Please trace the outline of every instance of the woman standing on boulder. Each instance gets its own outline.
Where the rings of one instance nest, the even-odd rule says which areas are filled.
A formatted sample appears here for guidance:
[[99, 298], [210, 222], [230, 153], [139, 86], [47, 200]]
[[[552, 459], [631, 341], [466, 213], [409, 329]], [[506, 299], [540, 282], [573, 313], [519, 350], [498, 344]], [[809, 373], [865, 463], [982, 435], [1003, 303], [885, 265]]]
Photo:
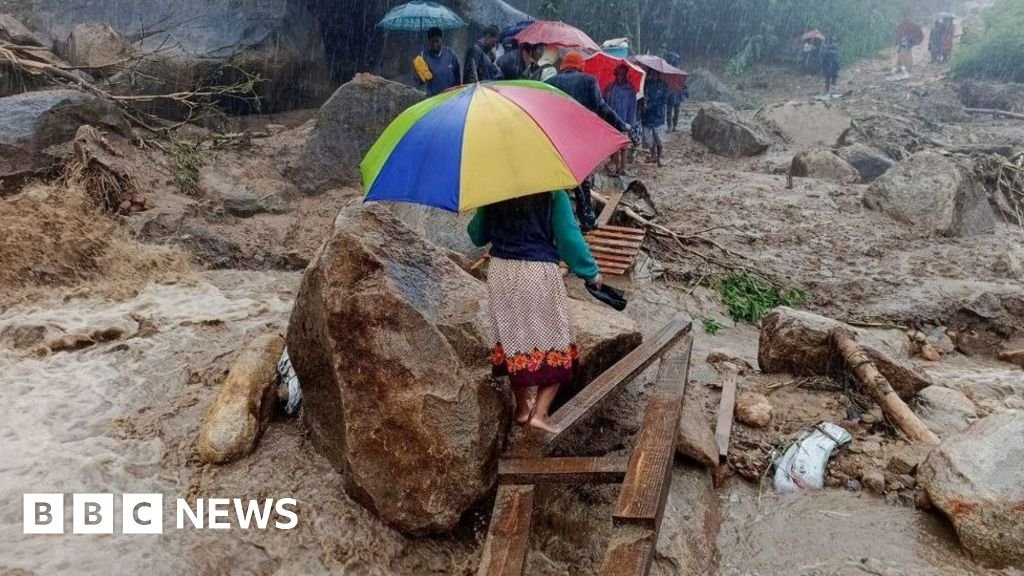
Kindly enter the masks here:
[[[581, 233], [566, 191], [557, 191], [513, 199], [479, 209], [468, 227], [470, 238], [477, 247], [491, 243], [488, 281], [493, 344], [492, 362], [495, 376], [509, 376], [516, 402], [515, 419], [521, 425], [527, 424], [549, 432], [555, 432], [549, 420], [549, 411], [560, 385], [569, 382], [580, 356], [568, 307], [568, 298], [559, 265], [560, 260], [566, 262], [573, 273], [592, 284], [601, 285], [601, 278], [597, 265]], [[531, 411], [528, 401], [530, 388], [537, 388], [536, 402]]]

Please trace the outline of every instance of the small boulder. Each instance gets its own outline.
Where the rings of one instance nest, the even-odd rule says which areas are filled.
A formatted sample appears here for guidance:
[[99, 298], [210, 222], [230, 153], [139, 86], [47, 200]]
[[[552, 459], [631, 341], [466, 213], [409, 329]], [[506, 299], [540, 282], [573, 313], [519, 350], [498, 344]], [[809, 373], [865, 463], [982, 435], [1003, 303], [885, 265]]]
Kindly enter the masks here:
[[789, 143], [802, 147], [829, 146], [837, 146], [852, 128], [852, 118], [843, 110], [818, 101], [804, 102], [791, 101], [768, 106], [757, 113], [756, 119], [768, 126]]
[[857, 183], [860, 179], [860, 174], [856, 169], [834, 153], [826, 150], [811, 150], [798, 153], [793, 159], [789, 172], [795, 177], [807, 177], [841, 183]]
[[970, 169], [954, 159], [932, 152], [920, 152], [905, 160], [874, 182], [864, 194], [864, 205], [870, 209], [886, 213], [894, 219], [933, 233], [948, 236], [971, 236], [990, 233], [995, 230], [995, 216], [984, 189], [976, 180]]
[[720, 79], [711, 71], [705, 68], [698, 68], [691, 71], [687, 81], [687, 89], [691, 100], [695, 102], [720, 102], [735, 106], [741, 106], [746, 99]]
[[1024, 465], [1024, 441], [1024, 411], [1007, 411], [986, 417], [958, 435], [949, 438], [932, 452], [919, 469], [918, 481], [927, 492], [931, 502], [951, 520], [964, 547], [978, 559], [994, 563], [1024, 565]]
[[841, 328], [857, 336], [858, 341], [883, 375], [887, 378], [901, 398], [908, 399], [933, 383], [928, 378], [913, 368], [900, 361], [910, 357], [910, 342], [901, 330], [870, 331], [849, 326], [835, 320], [807, 312], [794, 310], [787, 307], [778, 307], [762, 319], [758, 360], [761, 370], [766, 373], [790, 373], [796, 375], [832, 375], [839, 364], [833, 353], [830, 335], [832, 330]]
[[893, 160], [877, 149], [862, 143], [855, 144], [841, 148], [836, 152], [839, 157], [851, 165], [859, 174], [862, 181], [868, 183], [872, 182], [883, 175], [896, 164]]
[[710, 103], [702, 107], [692, 123], [692, 135], [694, 139], [706, 145], [716, 154], [735, 158], [753, 156], [763, 152], [771, 145], [771, 139], [761, 127], [745, 119], [729, 105], [720, 103]]
[[886, 481], [884, 473], [878, 470], [870, 470], [872, 471], [865, 472], [861, 478], [861, 482], [864, 488], [873, 494], [880, 495], [884, 494], [886, 486]]
[[900, 475], [914, 475], [920, 465], [927, 457], [934, 447], [921, 444], [908, 444], [901, 447], [893, 454], [889, 458], [886, 469], [890, 472]]
[[[127, 135], [131, 134], [131, 129], [123, 115], [113, 103], [75, 90], [45, 90], [0, 98], [0, 153], [0, 182], [50, 168], [57, 159], [46, 151], [50, 147], [71, 142], [82, 125], [91, 125], [101, 130]], [[5, 191], [0, 183], [0, 194]]]
[[284, 349], [284, 338], [275, 334], [260, 337], [249, 343], [240, 353], [232, 365], [213, 403], [207, 412], [199, 431], [198, 448], [201, 461], [205, 463], [226, 463], [240, 458], [252, 452], [270, 420], [277, 394], [277, 365]]
[[942, 435], [965, 430], [976, 420], [978, 415], [974, 404], [962, 392], [941, 386], [931, 386], [921, 391], [914, 399], [914, 410], [929, 429], [938, 434]]
[[680, 456], [690, 460], [702, 466], [712, 468], [717, 467], [719, 463], [719, 451], [712, 427], [702, 408], [700, 399], [696, 393], [696, 387], [691, 384], [686, 389], [676, 446], [676, 453]]
[[1024, 368], [1024, 347], [1017, 349], [1009, 349], [1001, 351], [998, 355], [998, 359], [1002, 361], [1012, 363]]
[[1015, 254], [1008, 252], [997, 257], [992, 268], [993, 272], [1003, 278], [1012, 279], [1016, 279], [1024, 277], [1024, 267]]
[[339, 88], [320, 109], [315, 128], [307, 140], [299, 163], [292, 175], [303, 190], [310, 193], [320, 192], [329, 187], [352, 185], [360, 183], [359, 166], [364, 156], [390, 123], [407, 108], [423, 99], [423, 93], [411, 87], [367, 74], [361, 74]]
[[201, 171], [197, 186], [198, 193], [204, 198], [223, 207], [224, 213], [241, 218], [249, 218], [263, 213], [281, 214], [289, 211], [285, 197], [289, 192], [288, 185], [281, 181], [263, 177], [242, 177], [214, 166], [206, 166]]
[[740, 423], [757, 428], [762, 428], [770, 424], [772, 417], [772, 406], [768, 399], [765, 395], [759, 393], [747, 391], [743, 391], [737, 395], [736, 401], [735, 414], [736, 418]]
[[14, 17], [10, 14], [0, 13], [0, 42], [5, 42], [21, 46], [44, 47], [44, 43], [30, 30]]
[[122, 34], [107, 24], [92, 22], [78, 24], [73, 27], [67, 41], [64, 56], [66, 60], [74, 66], [86, 68], [91, 74], [102, 77], [111, 76], [119, 70], [119, 63], [123, 65], [125, 59], [131, 54], [131, 46]]

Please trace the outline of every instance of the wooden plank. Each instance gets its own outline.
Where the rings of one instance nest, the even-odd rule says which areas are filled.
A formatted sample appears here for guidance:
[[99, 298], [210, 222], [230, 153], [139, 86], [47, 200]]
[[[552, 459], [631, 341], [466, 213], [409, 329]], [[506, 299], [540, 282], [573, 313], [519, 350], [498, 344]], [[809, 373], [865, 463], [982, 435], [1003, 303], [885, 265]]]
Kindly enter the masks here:
[[649, 572], [653, 559], [656, 547], [657, 535], [654, 531], [642, 529], [632, 526], [621, 526], [615, 528], [604, 558], [599, 574], [603, 576], [646, 576]]
[[603, 246], [618, 247], [622, 248], [639, 249], [642, 245], [642, 241], [638, 240], [616, 240], [612, 239], [595, 237], [589, 234], [585, 237], [588, 243], [595, 243]]
[[609, 262], [617, 262], [627, 266], [633, 264], [634, 258], [627, 256], [612, 254], [607, 254], [599, 250], [592, 250], [592, 254], [595, 259], [603, 260]]
[[642, 231], [638, 231], [638, 233], [627, 233], [615, 231], [610, 231], [602, 229], [598, 229], [588, 232], [588, 234], [595, 237], [633, 241], [640, 240], [642, 241], [646, 236]]
[[498, 489], [492, 515], [477, 574], [479, 576], [523, 576], [525, 570], [534, 502], [535, 487], [520, 485], [501, 485]]
[[606, 398], [619, 387], [631, 381], [645, 370], [667, 349], [691, 331], [692, 323], [683, 316], [678, 316], [609, 369], [597, 377], [585, 388], [551, 416], [551, 423], [558, 433], [552, 434], [531, 428], [526, 434], [508, 453], [514, 456], [539, 456], [548, 454], [557, 445], [558, 439], [571, 431], [582, 419], [588, 415]]
[[590, 243], [590, 248], [592, 253], [596, 251], [630, 257], [635, 257], [639, 251], [638, 249], [625, 249], [605, 246], [599, 243]]
[[603, 193], [607, 197], [607, 201], [596, 221], [596, 226], [601, 227], [607, 225], [613, 216], [623, 196], [623, 190], [611, 190]]
[[734, 415], [737, 384], [737, 375], [734, 373], [729, 373], [724, 382], [722, 388], [722, 394], [718, 411], [717, 422], [715, 433], [716, 440], [719, 450], [719, 457], [721, 462], [724, 462], [727, 457]]
[[646, 233], [644, 229], [638, 228], [615, 226], [608, 225], [604, 226], [601, 226], [601, 229], [606, 230], [624, 232], [630, 233], [635, 232], [642, 233]]
[[655, 389], [649, 401], [637, 443], [630, 458], [629, 468], [621, 490], [613, 518], [616, 525], [632, 524], [658, 533], [671, 484], [671, 474], [682, 407], [683, 395], [687, 380], [693, 341], [691, 337], [687, 337], [662, 360]]
[[610, 484], [621, 483], [626, 474], [628, 459], [624, 457], [607, 456], [603, 457], [528, 458], [504, 458], [499, 461], [498, 478], [499, 484]]

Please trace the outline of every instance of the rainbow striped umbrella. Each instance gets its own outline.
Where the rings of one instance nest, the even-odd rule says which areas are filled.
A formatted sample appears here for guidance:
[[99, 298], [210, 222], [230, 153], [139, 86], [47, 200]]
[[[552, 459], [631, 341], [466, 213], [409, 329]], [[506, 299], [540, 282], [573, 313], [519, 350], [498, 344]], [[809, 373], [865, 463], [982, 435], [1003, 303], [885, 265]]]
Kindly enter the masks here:
[[529, 81], [506, 81], [471, 85], [455, 88], [412, 106], [394, 120], [367, 154], [361, 165], [366, 201], [385, 201], [421, 204], [456, 212], [469, 210], [513, 198], [537, 193], [576, 187], [605, 159], [628, 144], [628, 139], [597, 116], [560, 91], [546, 84]]

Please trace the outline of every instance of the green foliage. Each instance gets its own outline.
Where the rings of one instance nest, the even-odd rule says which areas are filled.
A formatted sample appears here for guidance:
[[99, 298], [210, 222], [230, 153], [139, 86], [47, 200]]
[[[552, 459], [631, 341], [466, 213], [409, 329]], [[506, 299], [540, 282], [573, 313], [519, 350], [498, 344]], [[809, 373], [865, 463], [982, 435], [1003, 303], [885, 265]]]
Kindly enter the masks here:
[[721, 324], [716, 320], [711, 318], [703, 318], [702, 321], [703, 328], [706, 334], [713, 336], [717, 334], [722, 328]]
[[196, 195], [200, 171], [204, 165], [204, 158], [199, 144], [192, 144], [185, 142], [179, 141], [174, 143], [171, 153], [173, 179], [180, 192], [187, 195]]
[[978, 78], [1002, 81], [1024, 82], [1024, 0], [998, 0], [984, 14], [984, 28], [980, 30], [965, 30], [960, 48], [953, 53], [953, 75], [963, 78]]
[[745, 321], [756, 325], [772, 309], [779, 306], [796, 306], [806, 300], [808, 294], [798, 289], [782, 289], [762, 278], [745, 272], [738, 272], [725, 277], [716, 283], [716, 288], [727, 307], [730, 315], [736, 322]]

